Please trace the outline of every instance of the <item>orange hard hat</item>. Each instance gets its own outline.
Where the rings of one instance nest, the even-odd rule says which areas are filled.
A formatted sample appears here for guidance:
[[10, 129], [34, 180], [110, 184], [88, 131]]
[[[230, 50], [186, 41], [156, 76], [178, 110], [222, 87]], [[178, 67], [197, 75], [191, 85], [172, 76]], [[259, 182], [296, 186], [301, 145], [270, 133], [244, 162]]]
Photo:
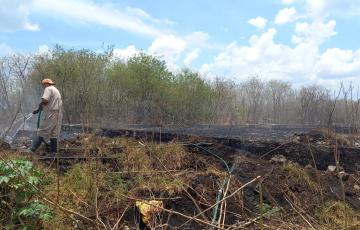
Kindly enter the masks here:
[[50, 79], [43, 79], [42, 82], [42, 84], [46, 84], [55, 85], [55, 82]]

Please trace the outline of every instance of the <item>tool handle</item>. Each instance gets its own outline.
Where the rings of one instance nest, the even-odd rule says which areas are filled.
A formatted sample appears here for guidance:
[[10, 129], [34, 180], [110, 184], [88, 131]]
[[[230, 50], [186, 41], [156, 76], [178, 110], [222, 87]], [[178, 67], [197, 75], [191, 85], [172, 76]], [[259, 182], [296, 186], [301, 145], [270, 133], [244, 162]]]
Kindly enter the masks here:
[[40, 122], [42, 110], [41, 109], [38, 113], [37, 127], [37, 130], [39, 128], [40, 124]]

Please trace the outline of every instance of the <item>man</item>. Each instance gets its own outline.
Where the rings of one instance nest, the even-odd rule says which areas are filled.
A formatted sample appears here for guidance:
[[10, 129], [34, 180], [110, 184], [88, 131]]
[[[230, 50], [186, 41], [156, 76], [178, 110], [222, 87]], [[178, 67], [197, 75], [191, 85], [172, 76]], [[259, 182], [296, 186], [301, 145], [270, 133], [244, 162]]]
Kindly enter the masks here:
[[42, 112], [41, 116], [42, 118], [39, 126], [37, 130], [37, 136], [33, 140], [30, 149], [33, 153], [40, 146], [42, 142], [46, 143], [44, 138], [50, 138], [50, 151], [53, 153], [57, 152], [57, 139], [59, 135], [61, 129], [62, 113], [62, 101], [60, 93], [55, 86], [55, 82], [50, 79], [45, 79], [41, 81], [44, 88], [44, 92], [41, 101], [37, 110], [33, 111], [33, 114], [38, 114], [36, 113]]

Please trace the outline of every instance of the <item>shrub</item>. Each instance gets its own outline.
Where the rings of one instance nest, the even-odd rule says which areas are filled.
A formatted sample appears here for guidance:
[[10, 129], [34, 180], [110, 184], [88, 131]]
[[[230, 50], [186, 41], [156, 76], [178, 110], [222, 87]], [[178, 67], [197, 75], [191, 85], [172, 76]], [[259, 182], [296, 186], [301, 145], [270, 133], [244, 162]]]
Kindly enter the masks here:
[[39, 192], [38, 188], [42, 183], [43, 175], [37, 170], [36, 170], [31, 162], [27, 160], [18, 159], [16, 160], [0, 161], [0, 204], [2, 224], [7, 227], [12, 228], [20, 226], [32, 228], [32, 227], [41, 225], [41, 221], [49, 221], [52, 217], [52, 210], [46, 205], [35, 199]]

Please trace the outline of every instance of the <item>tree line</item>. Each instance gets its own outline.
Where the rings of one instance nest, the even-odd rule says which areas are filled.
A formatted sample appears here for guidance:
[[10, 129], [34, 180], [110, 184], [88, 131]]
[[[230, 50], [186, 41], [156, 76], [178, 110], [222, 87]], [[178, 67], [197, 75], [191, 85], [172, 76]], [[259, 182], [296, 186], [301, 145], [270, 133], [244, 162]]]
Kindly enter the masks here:
[[175, 72], [168, 69], [165, 62], [161, 58], [142, 53], [133, 56], [125, 60], [114, 57], [111, 48], [98, 52], [85, 49], [77, 50], [55, 46], [49, 54], [35, 55], [16, 54], [0, 58], [0, 123], [3, 127], [10, 124], [18, 115], [30, 113], [37, 105], [42, 92], [41, 79], [48, 78], [54, 79], [63, 97], [64, 107], [64, 123], [113, 124], [189, 125], [198, 124], [261, 124], [265, 123], [288, 124], [305, 124], [330, 125], [337, 123], [359, 124], [360, 101], [359, 88], [352, 83], [342, 84], [334, 91], [319, 85], [303, 86], [299, 88], [295, 88], [288, 82], [277, 80], [265, 81], [257, 76], [251, 76], [243, 82], [235, 82], [221, 78], [210, 81], [197, 72], [186, 68]]

